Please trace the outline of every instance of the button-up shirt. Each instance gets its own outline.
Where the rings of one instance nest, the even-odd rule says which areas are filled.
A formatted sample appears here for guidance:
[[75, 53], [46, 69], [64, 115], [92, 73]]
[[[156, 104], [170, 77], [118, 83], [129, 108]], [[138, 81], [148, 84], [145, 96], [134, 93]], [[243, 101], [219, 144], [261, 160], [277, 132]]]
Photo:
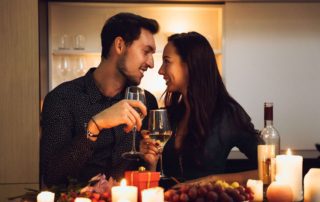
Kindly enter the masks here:
[[[113, 97], [105, 97], [99, 90], [95, 84], [93, 77], [94, 68], [91, 68], [85, 76], [63, 83], [49, 93], [45, 98], [43, 107], [41, 124], [42, 132], [40, 147], [40, 163], [41, 177], [43, 181], [47, 186], [63, 184], [67, 184], [68, 178], [76, 179], [81, 183], [86, 183], [92, 177], [100, 173], [103, 173], [117, 179], [121, 178], [124, 174], [125, 170], [137, 169], [139, 163], [121, 158], [121, 154], [131, 150], [132, 142], [132, 135], [124, 132], [123, 125], [108, 129], [103, 129], [95, 143], [86, 138], [86, 130], [85, 125], [94, 115], [118, 102], [124, 98], [124, 90]], [[157, 103], [155, 97], [147, 91], [145, 91], [148, 110], [157, 108]], [[146, 117], [143, 123], [143, 128], [146, 128]], [[139, 145], [139, 134], [136, 144]]]

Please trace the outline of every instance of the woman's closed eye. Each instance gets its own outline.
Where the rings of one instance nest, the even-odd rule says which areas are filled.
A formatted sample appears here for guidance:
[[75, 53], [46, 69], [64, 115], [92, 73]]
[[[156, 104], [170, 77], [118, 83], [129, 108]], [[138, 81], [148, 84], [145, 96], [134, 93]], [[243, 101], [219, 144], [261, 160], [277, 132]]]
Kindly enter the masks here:
[[163, 65], [167, 65], [170, 64], [170, 61], [166, 59], [163, 60]]

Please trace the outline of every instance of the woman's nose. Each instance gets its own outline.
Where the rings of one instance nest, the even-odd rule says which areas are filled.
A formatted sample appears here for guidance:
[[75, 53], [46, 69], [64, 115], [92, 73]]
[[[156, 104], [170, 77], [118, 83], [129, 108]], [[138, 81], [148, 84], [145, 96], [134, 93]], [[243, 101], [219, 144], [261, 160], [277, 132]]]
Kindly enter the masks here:
[[163, 65], [161, 65], [159, 69], [158, 74], [163, 75], [164, 75]]

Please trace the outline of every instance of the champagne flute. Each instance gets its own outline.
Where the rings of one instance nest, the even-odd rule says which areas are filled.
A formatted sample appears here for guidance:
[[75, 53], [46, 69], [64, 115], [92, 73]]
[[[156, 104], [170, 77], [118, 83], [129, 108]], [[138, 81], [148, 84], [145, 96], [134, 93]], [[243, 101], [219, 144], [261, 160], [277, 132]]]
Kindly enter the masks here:
[[[129, 86], [131, 87], [127, 87], [125, 94], [125, 99], [133, 100], [137, 100], [142, 102], [142, 103], [146, 105], [146, 102], [145, 93], [143, 89], [136, 86]], [[142, 153], [136, 151], [136, 126], [134, 126], [131, 132], [132, 132], [132, 147], [131, 151], [123, 153], [122, 156], [124, 159], [131, 160], [139, 160]], [[140, 114], [140, 118], [142, 119], [144, 118], [139, 108], [135, 108], [136, 111]]]
[[172, 132], [168, 118], [167, 111], [166, 109], [157, 109], [153, 110], [150, 110], [149, 114], [148, 125], [148, 129], [150, 138], [156, 141], [156, 145], [157, 145], [159, 150], [160, 150], [159, 158], [160, 162], [160, 174], [161, 178], [165, 178], [166, 177], [163, 171], [162, 151], [165, 145], [170, 138], [172, 134]]

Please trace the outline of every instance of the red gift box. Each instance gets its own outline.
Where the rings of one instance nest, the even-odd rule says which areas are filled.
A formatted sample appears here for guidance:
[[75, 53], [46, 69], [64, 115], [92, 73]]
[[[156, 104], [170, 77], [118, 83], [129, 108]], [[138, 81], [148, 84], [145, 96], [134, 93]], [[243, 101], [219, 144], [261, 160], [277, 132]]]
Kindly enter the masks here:
[[125, 174], [125, 178], [127, 182], [128, 185], [135, 186], [138, 188], [138, 200], [141, 201], [141, 192], [142, 190], [158, 186], [160, 178], [160, 174], [159, 172], [141, 171], [126, 171]]

